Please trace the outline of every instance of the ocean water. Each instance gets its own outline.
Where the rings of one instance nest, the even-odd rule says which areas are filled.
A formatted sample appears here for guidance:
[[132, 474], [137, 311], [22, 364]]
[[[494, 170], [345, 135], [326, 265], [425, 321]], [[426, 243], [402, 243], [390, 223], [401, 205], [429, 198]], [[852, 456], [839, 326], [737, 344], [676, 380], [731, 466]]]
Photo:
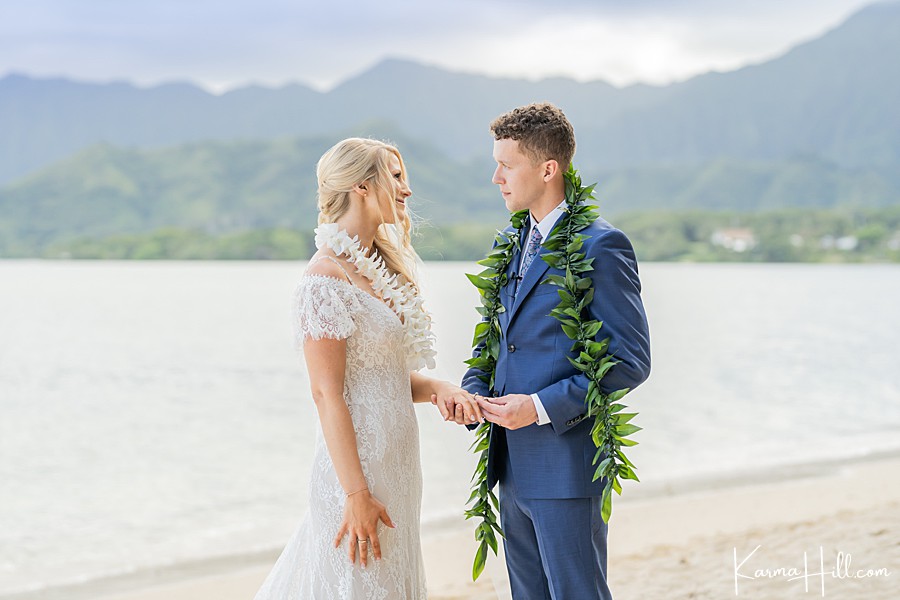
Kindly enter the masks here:
[[[234, 556], [282, 546], [303, 515], [316, 416], [303, 366], [290, 340], [289, 296], [305, 264], [284, 262], [0, 262], [0, 596], [220, 556]], [[643, 483], [628, 487], [621, 501], [685, 482], [703, 482], [805, 462], [825, 463], [900, 448], [900, 267], [889, 265], [712, 265], [644, 264], [641, 269], [653, 347], [653, 374], [648, 382], [628, 396], [627, 402], [639, 411], [640, 445], [631, 450]], [[423, 521], [426, 532], [460, 519], [474, 462], [466, 450], [471, 439], [465, 429], [442, 422], [434, 406], [418, 406], [425, 482]], [[477, 294], [462, 275], [475, 267], [461, 263], [429, 263], [424, 273], [425, 293], [435, 319], [439, 359], [434, 375], [458, 381], [471, 339]]]

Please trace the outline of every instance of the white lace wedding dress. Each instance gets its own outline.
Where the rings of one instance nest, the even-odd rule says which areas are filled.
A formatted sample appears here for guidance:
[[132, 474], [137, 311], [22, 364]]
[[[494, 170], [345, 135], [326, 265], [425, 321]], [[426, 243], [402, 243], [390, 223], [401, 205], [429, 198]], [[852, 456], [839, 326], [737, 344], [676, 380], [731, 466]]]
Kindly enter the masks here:
[[342, 520], [345, 497], [323, 439], [321, 425], [317, 426], [316, 443], [309, 495], [309, 513], [286, 547], [254, 600], [325, 600], [336, 599], [383, 600], [422, 599], [427, 596], [419, 533], [422, 485], [417, 422], [411, 396], [407, 345], [404, 341], [404, 326], [395, 312], [383, 302], [349, 282], [306, 273], [297, 288], [295, 302], [298, 337], [348, 339], [344, 395], [352, 417], [363, 471], [371, 493], [383, 503], [396, 526], [393, 530], [379, 523], [379, 535], [383, 556], [379, 562], [370, 557], [367, 568], [349, 562], [346, 536], [338, 549], [332, 545]]

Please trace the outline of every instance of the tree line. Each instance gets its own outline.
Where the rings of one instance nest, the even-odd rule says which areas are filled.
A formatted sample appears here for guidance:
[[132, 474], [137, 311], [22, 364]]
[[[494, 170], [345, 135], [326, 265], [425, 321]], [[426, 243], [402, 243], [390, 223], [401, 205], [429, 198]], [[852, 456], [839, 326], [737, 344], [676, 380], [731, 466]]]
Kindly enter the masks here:
[[[878, 209], [786, 210], [752, 213], [700, 211], [647, 211], [620, 215], [611, 220], [630, 237], [640, 261], [725, 262], [900, 262], [900, 210], [899, 206]], [[3, 258], [163, 260], [305, 260], [315, 251], [312, 232], [285, 228], [265, 228], [220, 234], [209, 233], [198, 229], [162, 228], [148, 233], [76, 238], [44, 244], [36, 243], [0, 246]], [[430, 222], [418, 227], [413, 243], [424, 260], [474, 261], [482, 257], [489, 247], [496, 230], [505, 227], [504, 223], [460, 223], [443, 226]]]

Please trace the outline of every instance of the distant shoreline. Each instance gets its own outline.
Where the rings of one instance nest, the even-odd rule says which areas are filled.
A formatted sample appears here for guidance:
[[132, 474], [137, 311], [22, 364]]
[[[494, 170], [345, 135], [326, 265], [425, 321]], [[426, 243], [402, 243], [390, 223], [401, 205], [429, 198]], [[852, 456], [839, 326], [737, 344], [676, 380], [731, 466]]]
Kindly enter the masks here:
[[[629, 236], [639, 262], [745, 263], [900, 263], [900, 206], [866, 209], [784, 209], [753, 213], [701, 210], [657, 210], [627, 213], [610, 217], [610, 221]], [[165, 228], [103, 236], [83, 234], [77, 236], [58, 231], [45, 234], [40, 241], [12, 237], [0, 239], [0, 259], [233, 260], [299, 260], [309, 257], [316, 251], [312, 234], [313, 224], [302, 227], [262, 228], [215, 232], [197, 228], [171, 226]], [[473, 261], [482, 259], [498, 229], [506, 224], [503, 216], [494, 219], [438, 225], [428, 222], [419, 224], [412, 242], [424, 261]]]

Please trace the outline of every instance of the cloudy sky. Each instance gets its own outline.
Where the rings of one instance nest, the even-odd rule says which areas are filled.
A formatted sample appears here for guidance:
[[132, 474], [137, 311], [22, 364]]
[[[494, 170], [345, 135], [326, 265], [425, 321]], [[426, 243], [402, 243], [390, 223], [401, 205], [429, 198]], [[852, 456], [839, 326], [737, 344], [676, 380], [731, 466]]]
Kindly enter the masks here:
[[636, 82], [667, 83], [713, 69], [727, 70], [776, 56], [798, 43], [818, 36], [874, 0], [611, 0], [379, 0], [371, 1], [241, 0], [0, 0], [0, 77], [10, 72], [96, 81], [123, 79], [143, 85], [186, 79], [216, 92], [252, 83], [274, 86], [299, 81], [324, 90], [388, 57], [406, 58], [461, 71], [531, 78], [561, 75], [583, 80], [604, 79], [620, 86]]

